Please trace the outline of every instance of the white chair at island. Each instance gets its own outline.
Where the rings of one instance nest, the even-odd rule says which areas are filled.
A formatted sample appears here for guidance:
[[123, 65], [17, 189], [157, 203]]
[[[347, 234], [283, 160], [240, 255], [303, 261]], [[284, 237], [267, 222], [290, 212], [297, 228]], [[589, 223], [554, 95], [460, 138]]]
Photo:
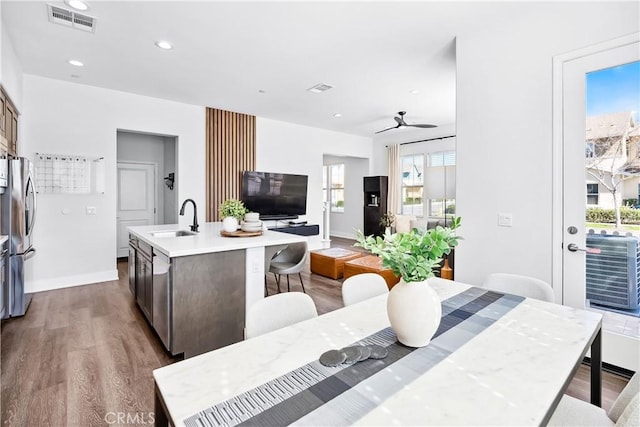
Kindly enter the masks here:
[[318, 316], [314, 302], [308, 295], [298, 292], [288, 292], [267, 297], [254, 303], [249, 309], [246, 317], [245, 326], [245, 339], [251, 338]]
[[367, 299], [389, 292], [387, 284], [384, 278], [378, 274], [374, 273], [362, 273], [350, 277], [345, 280], [342, 285], [342, 297], [344, 306], [348, 306]]
[[276, 254], [271, 260], [269, 268], [269, 272], [273, 273], [275, 277], [279, 293], [280, 291], [280, 276], [284, 274], [287, 276], [287, 291], [290, 291], [289, 275], [298, 273], [303, 292], [306, 292], [302, 278], [301, 272], [305, 265], [305, 261], [307, 256], [307, 243], [304, 242], [289, 244], [286, 248]]

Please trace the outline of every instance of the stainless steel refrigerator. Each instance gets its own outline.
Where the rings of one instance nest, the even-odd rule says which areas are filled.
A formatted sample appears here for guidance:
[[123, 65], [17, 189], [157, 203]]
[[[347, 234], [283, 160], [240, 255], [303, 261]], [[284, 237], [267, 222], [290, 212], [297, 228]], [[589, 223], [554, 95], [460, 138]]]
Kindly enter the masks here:
[[8, 236], [8, 261], [6, 271], [6, 284], [7, 288], [4, 296], [6, 304], [4, 318], [24, 315], [31, 300], [31, 295], [25, 293], [24, 279], [25, 263], [36, 254], [33, 245], [33, 231], [36, 215], [36, 191], [34, 179], [34, 171], [32, 163], [27, 158], [17, 158], [15, 159], [1, 159], [2, 163], [7, 161], [8, 171], [7, 187], [0, 197], [1, 209], [1, 234]]

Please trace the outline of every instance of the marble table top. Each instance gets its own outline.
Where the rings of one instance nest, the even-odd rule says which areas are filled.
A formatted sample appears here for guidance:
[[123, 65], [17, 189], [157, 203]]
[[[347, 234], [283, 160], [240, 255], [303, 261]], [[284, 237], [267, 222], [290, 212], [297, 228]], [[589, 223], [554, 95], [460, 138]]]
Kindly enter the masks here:
[[[531, 299], [526, 299], [443, 360], [387, 398], [371, 411], [355, 422], [356, 425], [540, 425], [549, 416], [601, 325], [601, 315], [594, 313]], [[155, 370], [154, 379], [174, 425], [183, 427], [185, 418], [225, 400], [256, 387], [317, 359], [324, 351], [347, 346], [389, 326], [386, 311], [386, 294], [300, 323]], [[443, 300], [472, 288], [458, 282], [434, 281], [433, 286]]]

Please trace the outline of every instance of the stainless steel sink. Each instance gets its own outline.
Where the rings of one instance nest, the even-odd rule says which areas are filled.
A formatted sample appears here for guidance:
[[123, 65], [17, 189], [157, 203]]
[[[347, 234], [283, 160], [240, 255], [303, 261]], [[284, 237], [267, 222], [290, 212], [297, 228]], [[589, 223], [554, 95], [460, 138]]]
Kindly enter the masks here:
[[190, 231], [186, 230], [168, 230], [166, 231], [162, 231], [154, 232], [150, 233], [152, 237], [158, 238], [181, 237], [198, 235], [196, 234], [198, 233]]

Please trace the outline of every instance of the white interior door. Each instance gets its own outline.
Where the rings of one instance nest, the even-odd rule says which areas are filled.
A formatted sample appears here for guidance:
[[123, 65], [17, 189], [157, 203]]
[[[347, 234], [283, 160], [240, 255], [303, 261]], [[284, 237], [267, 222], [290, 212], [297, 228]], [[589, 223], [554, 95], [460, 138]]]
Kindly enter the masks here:
[[[555, 117], [562, 121], [562, 171], [558, 176], [562, 182], [562, 198], [559, 202], [562, 207], [562, 221], [561, 282], [554, 281], [557, 296], [561, 298], [563, 305], [591, 309], [586, 298], [586, 251], [586, 223], [585, 219], [587, 195], [585, 175], [586, 123], [586, 77], [587, 73], [631, 63], [640, 60], [640, 46], [637, 35], [630, 38], [620, 39], [620, 43], [612, 43], [581, 52], [562, 61], [562, 117]], [[609, 328], [606, 321], [603, 324], [603, 358], [605, 362], [633, 370], [638, 370], [640, 362], [640, 342], [637, 335], [634, 337], [614, 328]], [[579, 250], [572, 250], [568, 247], [573, 243]]]
[[118, 247], [117, 256], [124, 257], [128, 255], [128, 234], [127, 227], [132, 226], [152, 225], [156, 224], [156, 187], [155, 182], [156, 166], [153, 164], [118, 162], [117, 169], [118, 202], [117, 207], [117, 229], [118, 233], [117, 240]]

